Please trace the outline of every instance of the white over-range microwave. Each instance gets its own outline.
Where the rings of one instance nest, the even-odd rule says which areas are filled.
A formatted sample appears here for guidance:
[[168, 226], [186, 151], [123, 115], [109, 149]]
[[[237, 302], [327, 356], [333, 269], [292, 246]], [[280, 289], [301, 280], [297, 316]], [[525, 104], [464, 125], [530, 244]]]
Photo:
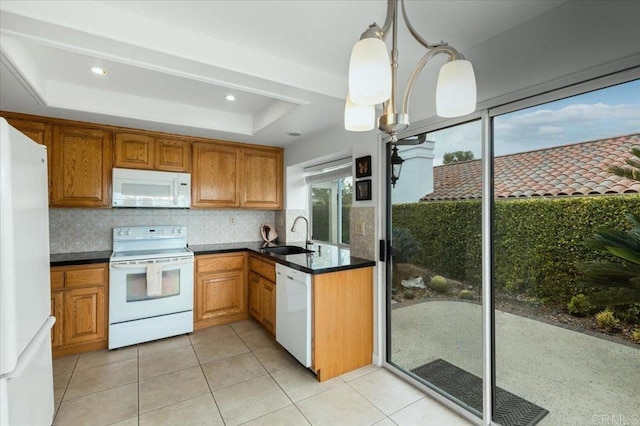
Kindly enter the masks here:
[[190, 208], [191, 175], [187, 173], [169, 172], [113, 168], [112, 192], [112, 207], [119, 207], [179, 208]]

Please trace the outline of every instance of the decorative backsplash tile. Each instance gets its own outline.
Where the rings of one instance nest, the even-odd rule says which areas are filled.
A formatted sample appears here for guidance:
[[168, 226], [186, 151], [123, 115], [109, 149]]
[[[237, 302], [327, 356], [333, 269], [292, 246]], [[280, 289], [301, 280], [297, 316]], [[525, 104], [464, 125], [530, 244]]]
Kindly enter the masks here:
[[166, 225], [183, 225], [188, 227], [188, 243], [193, 245], [250, 241], [261, 241], [260, 230], [261, 223], [275, 223], [275, 212], [270, 211], [172, 209], [53, 209], [49, 209], [50, 233], [50, 253], [63, 253], [108, 250], [112, 250], [112, 231], [114, 227]]
[[[352, 206], [350, 214], [350, 243], [351, 255], [370, 260], [375, 260], [376, 241], [375, 230], [375, 207], [356, 207]], [[357, 227], [364, 222], [364, 235], [358, 235], [356, 232]]]

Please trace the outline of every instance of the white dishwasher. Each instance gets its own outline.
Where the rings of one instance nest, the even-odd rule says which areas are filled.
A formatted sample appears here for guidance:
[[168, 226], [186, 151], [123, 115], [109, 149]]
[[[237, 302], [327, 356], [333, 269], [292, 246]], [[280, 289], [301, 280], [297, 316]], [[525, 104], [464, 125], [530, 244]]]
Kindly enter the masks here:
[[311, 332], [312, 312], [311, 302], [312, 294], [312, 284], [311, 275], [277, 263], [276, 268], [276, 340], [300, 362], [306, 367], [311, 367], [311, 342], [312, 336]]

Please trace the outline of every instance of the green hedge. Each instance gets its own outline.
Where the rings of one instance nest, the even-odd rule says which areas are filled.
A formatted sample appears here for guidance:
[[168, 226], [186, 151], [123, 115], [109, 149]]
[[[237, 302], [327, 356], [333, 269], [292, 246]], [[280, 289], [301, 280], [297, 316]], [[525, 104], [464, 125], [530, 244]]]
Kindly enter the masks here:
[[[599, 228], [612, 227], [627, 230], [630, 226], [624, 215], [629, 212], [640, 214], [640, 195], [618, 195], [613, 196], [575, 197], [548, 199], [501, 200], [495, 202], [494, 241], [495, 277], [494, 281], [496, 290], [511, 293], [524, 293], [539, 298], [552, 305], [566, 305], [572, 296], [582, 291], [579, 285], [581, 278], [575, 266], [576, 262], [611, 259], [586, 247], [584, 243]], [[430, 269], [436, 273], [474, 285], [481, 285], [481, 206], [479, 201], [459, 201], [455, 202], [429, 202], [394, 205], [392, 212], [394, 229], [404, 229], [404, 233], [418, 242], [410, 261]]]

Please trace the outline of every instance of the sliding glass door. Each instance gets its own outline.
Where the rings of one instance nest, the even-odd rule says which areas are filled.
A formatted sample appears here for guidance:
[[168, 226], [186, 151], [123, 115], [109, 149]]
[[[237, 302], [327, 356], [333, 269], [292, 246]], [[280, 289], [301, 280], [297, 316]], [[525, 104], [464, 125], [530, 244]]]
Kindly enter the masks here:
[[[429, 387], [443, 394], [468, 410], [480, 415], [482, 408], [481, 200], [481, 121], [474, 121], [427, 134], [424, 142], [414, 145], [418, 140], [399, 141], [398, 154], [404, 159], [398, 182], [389, 191], [390, 231], [393, 249], [389, 268], [388, 345], [387, 361]], [[451, 186], [453, 181], [461, 187]]]
[[422, 138], [398, 142], [398, 154], [404, 160], [396, 186], [388, 184], [387, 205], [388, 239], [392, 248], [387, 265], [387, 362], [460, 412], [502, 425], [577, 425], [596, 424], [640, 425], [640, 298], [638, 286], [640, 271], [640, 79], [619, 84], [591, 82], [559, 94], [548, 94], [484, 112], [482, 119], [428, 132], [423, 143], [416, 144]]

